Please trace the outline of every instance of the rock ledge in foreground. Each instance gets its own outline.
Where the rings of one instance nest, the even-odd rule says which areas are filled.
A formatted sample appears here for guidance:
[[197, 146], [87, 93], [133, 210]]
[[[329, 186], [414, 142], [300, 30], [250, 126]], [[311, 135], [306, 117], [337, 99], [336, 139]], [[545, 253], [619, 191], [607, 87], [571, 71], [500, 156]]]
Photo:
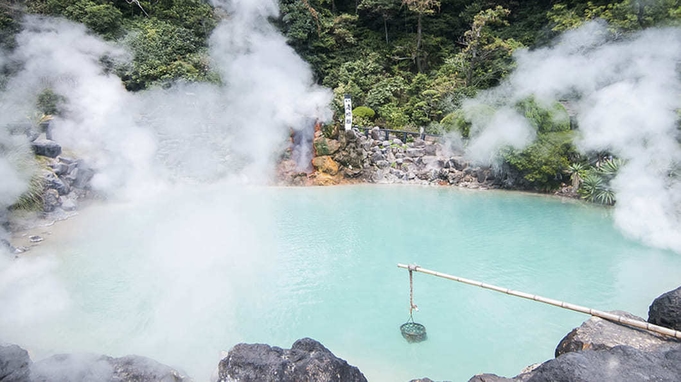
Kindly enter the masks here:
[[25, 350], [15, 345], [0, 346], [0, 381], [5, 382], [88, 382], [92, 381], [103, 382], [187, 382], [191, 380], [176, 370], [145, 357], [131, 355], [119, 358], [115, 358], [103, 355], [87, 354], [59, 354], [33, 363]]
[[680, 331], [681, 331], [681, 287], [663, 294], [655, 299], [649, 308], [649, 313], [648, 322], [657, 325]]
[[218, 373], [220, 382], [303, 382], [307, 381], [324, 382], [366, 382], [367, 380], [358, 368], [337, 357], [320, 343], [310, 338], [304, 338], [295, 342], [290, 349], [283, 349], [263, 344], [238, 344], [230, 350], [227, 357], [220, 361]]
[[[681, 343], [674, 341], [667, 340], [666, 338], [647, 331], [612, 322], [598, 317], [591, 317], [580, 326], [574, 329], [565, 337], [560, 342], [555, 351], [556, 357], [566, 353], [587, 350], [607, 350], [622, 345], [629, 346], [642, 351], [667, 350], [673, 348], [677, 348], [681, 349]], [[611, 313], [644, 322], [644, 319], [623, 311], [612, 311]]]

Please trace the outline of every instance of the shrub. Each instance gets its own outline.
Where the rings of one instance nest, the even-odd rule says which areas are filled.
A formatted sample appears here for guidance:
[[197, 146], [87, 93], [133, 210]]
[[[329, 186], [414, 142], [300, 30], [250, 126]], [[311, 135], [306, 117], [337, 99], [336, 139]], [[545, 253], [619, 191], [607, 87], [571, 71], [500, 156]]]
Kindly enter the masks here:
[[131, 66], [118, 68], [118, 73], [129, 90], [140, 90], [152, 85], [168, 81], [179, 79], [190, 81], [200, 81], [209, 79], [208, 61], [202, 46], [202, 42], [188, 29], [152, 18], [136, 20], [131, 26], [135, 32], [130, 32], [124, 41], [133, 51], [133, 60]]
[[525, 116], [533, 127], [540, 133], [557, 132], [570, 130], [570, 118], [564, 106], [556, 101], [547, 108], [541, 107], [533, 97], [529, 97], [517, 103], [516, 108], [518, 112]]
[[61, 111], [61, 109], [66, 100], [63, 96], [60, 95], [53, 92], [51, 88], [47, 88], [38, 95], [36, 104], [38, 111], [44, 115], [58, 115]]
[[381, 118], [385, 121], [387, 127], [393, 129], [402, 129], [409, 124], [409, 118], [403, 110], [397, 106], [393, 104], [388, 104], [380, 108], [378, 113]]
[[474, 123], [478, 125], [486, 125], [487, 123], [495, 113], [495, 109], [488, 105], [482, 104], [470, 104], [445, 116], [439, 123], [448, 131], [457, 131], [461, 134], [463, 138], [469, 138]]
[[374, 110], [366, 106], [358, 106], [352, 111], [354, 116], [361, 118], [365, 118], [372, 121], [376, 114]]
[[70, 5], [64, 10], [63, 15], [70, 19], [81, 22], [95, 32], [107, 38], [115, 38], [120, 33], [122, 22], [122, 13], [116, 8], [109, 4], [97, 4], [92, 1], [86, 0], [81, 0]]
[[509, 149], [503, 155], [504, 159], [510, 166], [521, 174], [524, 180], [528, 182], [529, 187], [541, 191], [548, 191], [556, 189], [562, 184], [562, 174], [568, 170], [570, 164], [568, 158], [575, 149], [571, 144], [572, 134], [568, 133], [551, 133], [540, 135], [534, 143], [522, 150]]

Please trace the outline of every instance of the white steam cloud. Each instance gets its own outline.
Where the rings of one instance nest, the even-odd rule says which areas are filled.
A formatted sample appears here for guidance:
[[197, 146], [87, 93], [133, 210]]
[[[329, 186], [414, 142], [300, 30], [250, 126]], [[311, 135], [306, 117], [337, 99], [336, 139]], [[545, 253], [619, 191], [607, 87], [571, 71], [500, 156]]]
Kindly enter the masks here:
[[117, 196], [147, 195], [173, 181], [214, 181], [229, 178], [255, 183], [266, 183], [272, 178], [276, 156], [286, 148], [290, 132], [311, 127], [318, 120], [329, 120], [331, 92], [315, 85], [310, 68], [294, 51], [267, 20], [279, 13], [275, 1], [236, 1], [223, 5], [231, 16], [216, 28], [210, 40], [210, 52], [215, 68], [221, 76], [223, 84], [179, 84], [169, 89], [155, 89], [135, 94], [126, 91], [118, 77], [105, 71], [100, 62], [104, 55], [120, 61], [129, 55], [125, 50], [89, 34], [82, 25], [58, 19], [27, 17], [24, 31], [17, 36], [18, 48], [7, 59], [21, 63], [21, 70], [11, 78], [2, 94], [4, 114], [21, 118], [31, 114], [39, 93], [47, 88], [65, 98], [65, 111], [53, 121], [53, 135], [56, 141], [81, 158], [96, 170], [92, 188]]
[[[475, 137], [467, 148], [467, 157], [476, 163], [493, 163], [497, 154], [501, 148], [508, 146], [515, 148], [521, 149], [531, 142], [535, 138], [535, 133], [527, 120], [515, 110], [509, 107], [505, 107], [496, 111], [486, 120], [482, 126], [479, 118], [474, 119], [471, 133]], [[465, 109], [469, 105], [464, 105]]]
[[[681, 146], [679, 142], [678, 111], [681, 106], [681, 84], [678, 67], [681, 57], [681, 29], [649, 29], [625, 40], [609, 41], [607, 27], [604, 22], [591, 22], [579, 29], [564, 34], [554, 46], [535, 50], [524, 50], [516, 53], [517, 68], [503, 85], [492, 91], [484, 94], [485, 102], [511, 106], [522, 99], [533, 95], [540, 103], [546, 104], [568, 98], [577, 113], [577, 120], [581, 136], [576, 144], [583, 151], [607, 151], [627, 161], [613, 183], [617, 196], [614, 216], [616, 224], [623, 232], [650, 245], [681, 252], [681, 184], [678, 177], [668, 176], [681, 161]], [[503, 143], [515, 145], [528, 135], [527, 130], [519, 129], [514, 118], [505, 117], [503, 122], [492, 121], [487, 129], [473, 139], [470, 146], [474, 158], [488, 158], [490, 150], [500, 146], [498, 141], [489, 142], [488, 132], [509, 131]], [[508, 130], [515, 126], [516, 133]]]

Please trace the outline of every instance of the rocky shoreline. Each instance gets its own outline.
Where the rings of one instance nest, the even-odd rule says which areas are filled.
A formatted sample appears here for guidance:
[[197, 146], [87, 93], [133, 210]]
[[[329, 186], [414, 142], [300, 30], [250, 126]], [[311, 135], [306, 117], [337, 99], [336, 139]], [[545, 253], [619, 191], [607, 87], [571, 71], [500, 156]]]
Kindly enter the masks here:
[[[521, 175], [507, 167], [498, 172], [490, 166], [476, 165], [465, 158], [463, 146], [454, 142], [428, 137], [404, 140], [404, 136], [399, 137], [393, 134], [387, 134], [375, 126], [373, 129], [362, 132], [355, 127], [351, 130], [331, 133], [332, 138], [327, 137], [319, 130], [315, 132], [313, 142], [312, 172], [301, 171], [290, 153], [296, 148], [290, 148], [288, 154], [280, 161], [277, 172], [279, 185], [310, 186], [324, 186], [353, 183], [406, 184], [442, 186], [453, 186], [472, 189], [505, 189], [522, 190], [523, 179]], [[579, 197], [571, 186], [566, 184], [556, 195], [573, 198]]]
[[[467, 382], [592, 382], [615, 381], [640, 382], [681, 382], [681, 341], [676, 340], [595, 317], [592, 317], [570, 332], [558, 345], [554, 359], [529, 367], [512, 379], [492, 374], [481, 374], [473, 377]], [[319, 342], [309, 338], [304, 338], [295, 342], [289, 350], [262, 344], [236, 344], [219, 363], [212, 380], [219, 382], [295, 382], [304, 381], [327, 382], [366, 382], [367, 380], [358, 368], [337, 357]], [[5, 382], [80, 382], [90, 381], [113, 382], [190, 382], [190, 378], [178, 370], [141, 356], [128, 356], [117, 358], [102, 355], [82, 354], [59, 354], [34, 363], [25, 350], [16, 345], [0, 345], [0, 381]], [[650, 307], [648, 322], [657, 322], [676, 330], [681, 329], [681, 287], [659, 296]], [[646, 321], [626, 312], [613, 312], [636, 320]], [[426, 377], [410, 382], [434, 382]]]
[[448, 145], [444, 145], [436, 141], [417, 138], [409, 142], [403, 142], [400, 138], [391, 135], [389, 140], [383, 139], [379, 135], [385, 136], [377, 127], [364, 133], [356, 129], [335, 133], [336, 138], [327, 138], [319, 131], [315, 132], [313, 143], [314, 154], [312, 160], [314, 171], [310, 173], [296, 170], [298, 166], [292, 158], [285, 158], [281, 161], [278, 171], [280, 184], [287, 185], [309, 186], [314, 185], [323, 186], [354, 183], [407, 184], [432, 185], [453, 185], [469, 188], [501, 188], [506, 180], [496, 178], [491, 168], [471, 165], [463, 156], [463, 152]]
[[[90, 183], [96, 172], [83, 160], [64, 154], [61, 145], [52, 139], [49, 123], [40, 127], [41, 133], [30, 125], [13, 126], [11, 130], [17, 133], [23, 133], [28, 137], [39, 168], [31, 181], [31, 188], [24, 197], [24, 203], [30, 204], [24, 216], [10, 218], [8, 210], [0, 208], [0, 228], [10, 233], [29, 232], [24, 240], [10, 240], [0, 237], [0, 246], [4, 246], [10, 253], [19, 254], [28, 251], [32, 247], [39, 244], [44, 237], [32, 231], [68, 218], [76, 214], [79, 205], [93, 196]], [[18, 245], [16, 241], [22, 241]]]

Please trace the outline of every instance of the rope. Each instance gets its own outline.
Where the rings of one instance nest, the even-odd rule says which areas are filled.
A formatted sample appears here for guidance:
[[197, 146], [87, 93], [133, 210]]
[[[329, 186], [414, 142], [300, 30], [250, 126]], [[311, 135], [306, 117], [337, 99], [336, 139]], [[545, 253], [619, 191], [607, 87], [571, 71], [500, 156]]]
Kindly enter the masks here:
[[418, 307], [414, 304], [413, 297], [413, 271], [417, 268], [414, 266], [409, 266], [409, 271], [410, 291], [410, 310], [409, 308], [410, 314], [410, 319], [413, 323], [413, 312], [414, 310], [418, 310]]

